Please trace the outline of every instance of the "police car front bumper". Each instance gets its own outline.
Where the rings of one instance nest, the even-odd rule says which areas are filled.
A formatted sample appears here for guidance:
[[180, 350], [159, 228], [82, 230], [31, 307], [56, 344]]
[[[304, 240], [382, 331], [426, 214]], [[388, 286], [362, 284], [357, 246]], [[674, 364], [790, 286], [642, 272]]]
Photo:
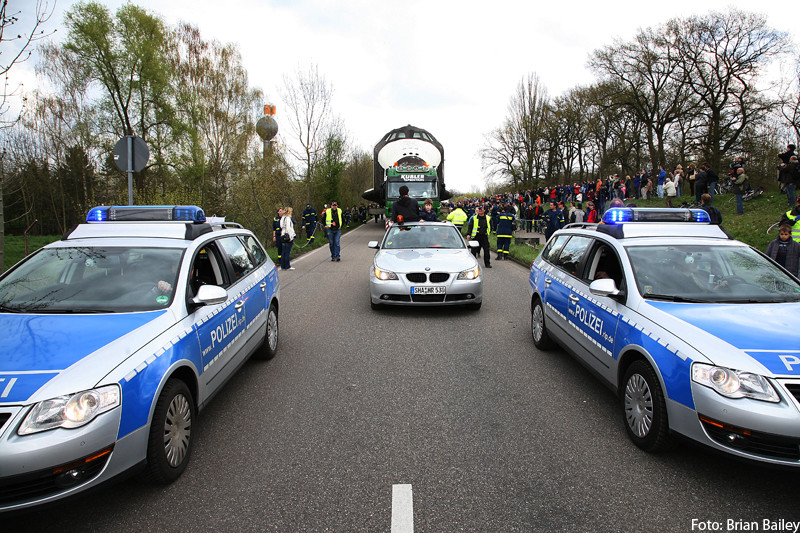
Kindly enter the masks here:
[[111, 476], [109, 466], [115, 453], [115, 444], [119, 428], [122, 409], [118, 407], [101, 415], [83, 427], [72, 429], [57, 429], [21, 436], [17, 434], [17, 429], [29, 411], [28, 407], [15, 410], [0, 434], [0, 511], [15, 509], [62, 498], [100, 483]]
[[683, 420], [694, 427], [673, 428], [712, 448], [749, 460], [796, 467], [800, 467], [800, 412], [793, 398], [789, 398], [785, 389], [773, 384], [781, 397], [781, 402], [775, 403], [745, 398], [735, 399], [727, 398], [704, 386], [693, 382], [692, 391], [695, 407], [693, 420]]

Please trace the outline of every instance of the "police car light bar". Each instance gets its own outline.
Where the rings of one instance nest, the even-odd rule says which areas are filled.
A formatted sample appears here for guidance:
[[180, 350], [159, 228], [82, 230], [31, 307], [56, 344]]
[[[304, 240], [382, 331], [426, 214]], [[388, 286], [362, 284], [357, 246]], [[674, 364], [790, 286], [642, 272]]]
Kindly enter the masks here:
[[196, 206], [101, 206], [90, 209], [86, 218], [86, 222], [135, 222], [172, 221], [198, 223], [206, 222], [206, 217], [202, 209]]
[[611, 208], [605, 212], [601, 220], [607, 224], [620, 224], [632, 222], [681, 222], [710, 223], [710, 218], [707, 212], [701, 209], [661, 208]]

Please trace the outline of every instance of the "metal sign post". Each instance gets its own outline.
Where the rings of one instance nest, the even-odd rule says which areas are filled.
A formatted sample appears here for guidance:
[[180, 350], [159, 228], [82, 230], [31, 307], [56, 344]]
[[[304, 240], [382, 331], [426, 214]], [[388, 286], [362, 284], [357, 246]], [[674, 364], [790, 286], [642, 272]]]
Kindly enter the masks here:
[[146, 166], [149, 159], [149, 150], [146, 144], [142, 139], [132, 135], [129, 135], [119, 139], [114, 148], [113, 153], [113, 158], [115, 163], [120, 170], [127, 173], [128, 179], [128, 191], [129, 205], [133, 205], [133, 173], [142, 171]]

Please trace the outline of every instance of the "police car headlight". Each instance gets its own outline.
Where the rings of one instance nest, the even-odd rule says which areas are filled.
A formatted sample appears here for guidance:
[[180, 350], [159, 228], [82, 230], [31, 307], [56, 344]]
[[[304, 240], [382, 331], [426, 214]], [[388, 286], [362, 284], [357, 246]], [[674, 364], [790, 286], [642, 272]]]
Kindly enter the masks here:
[[460, 280], [473, 280], [479, 278], [480, 272], [478, 265], [472, 269], [466, 270], [459, 273], [457, 279]]
[[116, 407], [120, 404], [120, 390], [118, 385], [110, 385], [101, 388], [85, 391], [71, 395], [54, 398], [40, 402], [33, 407], [24, 420], [18, 431], [18, 435], [26, 435], [57, 428], [76, 428], [87, 424], [100, 414]]
[[397, 280], [398, 278], [394, 272], [383, 270], [377, 267], [374, 267], [374, 274], [377, 279], [384, 280]]
[[763, 376], [751, 373], [734, 370], [728, 368], [696, 363], [692, 367], [692, 379], [697, 383], [711, 388], [722, 395], [731, 398], [749, 398], [777, 403], [781, 400], [778, 395], [767, 379]]

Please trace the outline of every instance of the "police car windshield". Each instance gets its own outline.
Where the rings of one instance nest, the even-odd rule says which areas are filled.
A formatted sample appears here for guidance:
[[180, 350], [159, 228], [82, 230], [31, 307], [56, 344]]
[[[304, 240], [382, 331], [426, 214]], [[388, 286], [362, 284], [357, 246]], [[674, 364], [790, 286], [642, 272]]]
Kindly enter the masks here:
[[466, 244], [455, 227], [447, 225], [429, 225], [424, 223], [417, 225], [394, 226], [389, 229], [382, 248], [387, 249], [410, 249], [427, 248], [460, 249], [465, 248]]
[[35, 313], [87, 313], [144, 311], [166, 308], [171, 302], [175, 293], [178, 269], [183, 253], [181, 249], [110, 247], [106, 248], [77, 247], [73, 248], [44, 248], [0, 279], [0, 312]]
[[652, 299], [691, 302], [740, 303], [767, 303], [800, 301], [800, 282], [777, 267], [766, 258], [747, 246], [679, 245], [664, 245], [660, 246], [628, 246], [627, 250], [634, 272], [637, 287], [643, 297]]

